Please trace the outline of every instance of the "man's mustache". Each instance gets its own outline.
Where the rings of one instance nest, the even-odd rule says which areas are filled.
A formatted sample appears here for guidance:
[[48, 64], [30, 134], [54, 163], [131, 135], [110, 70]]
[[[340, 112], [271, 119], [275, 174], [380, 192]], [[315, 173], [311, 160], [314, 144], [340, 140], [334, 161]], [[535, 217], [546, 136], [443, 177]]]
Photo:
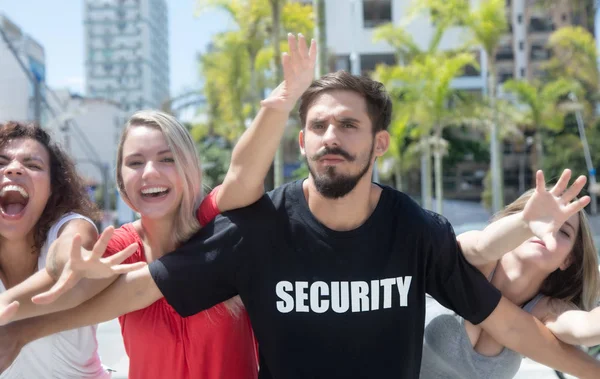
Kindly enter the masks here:
[[354, 161], [355, 158], [350, 154], [344, 150], [338, 147], [334, 147], [332, 148], [324, 148], [311, 157], [311, 160], [315, 161], [318, 160], [327, 155], [338, 155], [344, 158], [348, 161]]

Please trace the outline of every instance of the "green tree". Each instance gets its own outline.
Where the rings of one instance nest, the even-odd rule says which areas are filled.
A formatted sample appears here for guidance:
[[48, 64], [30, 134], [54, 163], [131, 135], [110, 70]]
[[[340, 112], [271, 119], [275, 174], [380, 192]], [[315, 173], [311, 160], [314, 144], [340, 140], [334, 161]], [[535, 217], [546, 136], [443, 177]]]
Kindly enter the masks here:
[[[250, 120], [254, 118], [257, 112], [257, 107], [266, 89], [275, 87], [281, 80], [281, 67], [280, 60], [281, 52], [287, 49], [287, 39], [281, 29], [295, 33], [303, 33], [309, 40], [314, 26], [312, 14], [312, 7], [295, 2], [288, 2], [284, 0], [205, 0], [197, 2], [199, 11], [215, 7], [226, 11], [236, 23], [237, 29], [220, 34], [213, 39], [213, 49], [200, 58], [202, 73], [205, 79], [205, 91], [209, 121], [204, 125], [197, 126], [197, 135], [215, 133], [227, 137], [231, 142], [235, 142], [243, 132]], [[282, 169], [281, 152], [277, 153], [274, 173], [276, 185], [281, 184], [282, 178]]]
[[559, 29], [552, 33], [548, 41], [547, 46], [552, 50], [552, 57], [544, 66], [551, 76], [555, 78], [563, 77], [577, 81], [583, 86], [587, 94], [587, 99], [597, 98], [600, 87], [600, 74], [598, 70], [598, 53], [594, 36], [582, 27], [565, 27]]
[[203, 179], [203, 186], [207, 189], [211, 189], [222, 183], [227, 173], [229, 167], [231, 156], [232, 146], [225, 138], [212, 136], [201, 139], [203, 140], [197, 142], [197, 146], [202, 163]]
[[534, 172], [544, 167], [543, 135], [544, 131], [550, 131], [557, 132], [562, 130], [564, 126], [564, 120], [570, 109], [571, 101], [566, 97], [570, 93], [581, 93], [580, 86], [574, 81], [562, 78], [545, 84], [538, 81], [530, 83], [523, 80], [510, 80], [504, 83], [504, 89], [508, 92], [514, 94], [517, 98], [518, 102], [523, 106], [526, 117], [524, 121], [528, 128], [534, 132], [534, 150], [535, 154], [532, 160], [532, 171]]
[[204, 90], [207, 102], [208, 121], [206, 126], [208, 134], [216, 134], [221, 135], [232, 141], [236, 141], [246, 128], [246, 120], [252, 117], [252, 101], [254, 97], [251, 93], [250, 78], [250, 73], [247, 67], [249, 58], [247, 52], [242, 47], [245, 42], [243, 36], [237, 32], [227, 32], [214, 37], [212, 50], [200, 57], [202, 73], [205, 79]]
[[[586, 165], [582, 143], [578, 135], [578, 130], [574, 115], [571, 114], [566, 117], [564, 130], [557, 133], [551, 132], [552, 143], [547, 146], [547, 156], [544, 163], [544, 167], [546, 171], [547, 177], [557, 177], [565, 167], [569, 167], [573, 172], [573, 177], [580, 175], [588, 175], [588, 170]], [[600, 167], [600, 123], [592, 123], [586, 128], [586, 132], [592, 159], [593, 167]]]
[[[403, 81], [406, 76], [404, 65], [408, 65], [425, 59], [428, 54], [436, 54], [442, 37], [449, 24], [445, 19], [438, 18], [438, 22], [434, 26], [434, 35], [424, 50], [415, 41], [410, 33], [402, 26], [395, 25], [390, 23], [382, 25], [375, 29], [373, 37], [374, 42], [384, 41], [394, 48], [397, 66], [378, 65], [374, 73], [374, 78], [383, 83], [392, 94], [392, 99], [396, 110], [407, 108], [409, 99], [404, 92]], [[421, 153], [422, 205], [428, 209], [432, 209], [431, 182], [431, 148], [427, 132], [415, 132], [420, 138], [418, 149]], [[418, 111], [409, 118], [411, 124], [422, 126], [418, 121]], [[394, 136], [393, 133], [404, 129], [391, 126], [392, 139], [403, 140], [403, 136]], [[406, 158], [411, 157], [415, 158], [413, 153], [405, 157], [396, 156], [394, 162], [406, 162]], [[422, 8], [416, 7], [411, 10], [411, 16], [424, 10]], [[406, 117], [397, 113], [399, 118], [396, 120], [401, 120]], [[396, 174], [401, 175], [402, 169], [398, 167]], [[396, 180], [401, 182], [401, 176], [397, 176]], [[407, 149], [411, 146], [403, 146]]]
[[496, 54], [501, 38], [508, 30], [508, 26], [504, 0], [482, 0], [478, 7], [468, 12], [464, 23], [472, 34], [474, 43], [481, 46], [485, 52], [487, 59], [487, 89], [486, 94], [493, 114], [490, 132], [491, 176], [493, 192], [492, 196], [493, 212], [499, 211], [504, 205], [503, 197], [502, 162], [502, 153], [497, 120], [497, 71], [495, 63]]
[[481, 46], [487, 57], [487, 84], [486, 95], [488, 99], [487, 103], [492, 109], [493, 116], [490, 131], [490, 150], [491, 158], [492, 178], [494, 194], [493, 195], [494, 202], [493, 210], [497, 211], [503, 206], [502, 171], [502, 154], [496, 117], [497, 107], [497, 71], [495, 63], [495, 57], [501, 38], [508, 30], [508, 23], [505, 10], [506, 4], [505, 0], [482, 0], [474, 7], [470, 7], [470, 0], [424, 0], [418, 2], [420, 8], [432, 11], [432, 19], [450, 26], [463, 26], [469, 31], [470, 37], [465, 46], [470, 47]]
[[452, 80], [461, 75], [466, 65], [477, 65], [474, 56], [469, 53], [448, 54], [439, 53], [422, 55], [406, 66], [385, 67], [378, 67], [377, 75], [387, 86], [392, 91], [402, 91], [402, 105], [396, 108], [397, 118], [401, 124], [406, 120], [419, 126], [418, 132], [421, 137], [421, 148], [429, 153], [428, 149], [432, 149], [434, 160], [436, 211], [442, 213], [443, 188], [442, 183], [442, 161], [447, 149], [447, 143], [442, 137], [443, 129], [449, 126], [460, 124], [461, 120], [468, 112], [467, 108], [462, 106], [462, 100], [451, 87]]

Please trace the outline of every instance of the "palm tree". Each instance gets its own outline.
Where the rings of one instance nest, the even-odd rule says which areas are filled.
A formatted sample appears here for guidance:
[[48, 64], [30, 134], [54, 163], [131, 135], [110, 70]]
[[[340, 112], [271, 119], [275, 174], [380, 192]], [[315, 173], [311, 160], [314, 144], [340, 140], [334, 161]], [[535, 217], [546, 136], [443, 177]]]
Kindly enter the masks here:
[[[246, 126], [247, 120], [252, 119], [257, 113], [257, 106], [265, 88], [272, 88], [282, 80], [281, 63], [281, 51], [286, 39], [281, 34], [282, 24], [285, 29], [303, 33], [309, 39], [315, 24], [312, 19], [312, 7], [283, 0], [197, 0], [198, 12], [210, 8], [216, 8], [226, 11], [237, 24], [238, 29], [223, 33], [214, 39], [215, 50], [204, 55], [201, 59], [204, 77], [206, 78], [205, 91], [211, 116], [222, 119], [224, 114], [236, 119], [234, 130], [226, 135], [237, 139]], [[281, 147], [276, 154], [274, 165], [272, 182], [267, 177], [268, 187], [278, 186], [283, 183], [283, 163]], [[216, 124], [213, 119], [212, 125]]]
[[318, 49], [316, 71], [316, 78], [320, 77], [328, 72], [327, 65], [328, 58], [327, 49], [326, 29], [325, 0], [313, 0], [313, 8], [316, 20], [315, 37], [317, 39]]
[[443, 188], [442, 183], [442, 160], [446, 150], [446, 141], [441, 137], [445, 127], [458, 124], [464, 112], [457, 112], [456, 108], [449, 106], [450, 102], [456, 99], [455, 92], [451, 87], [452, 80], [460, 75], [466, 65], [476, 65], [473, 55], [469, 53], [461, 53], [453, 55], [439, 53], [422, 56], [405, 66], [396, 66], [391, 69], [379, 68], [379, 74], [390, 90], [395, 91], [402, 91], [402, 106], [396, 111], [400, 114], [407, 114], [408, 119], [420, 127], [419, 133], [421, 137], [422, 148], [429, 154], [430, 149], [433, 148], [435, 183], [436, 211], [442, 213]]
[[[262, 48], [267, 37], [267, 32], [265, 20], [269, 17], [269, 11], [265, 0], [256, 1], [242, 0], [198, 0], [197, 7], [197, 12], [203, 12], [205, 9], [216, 8], [226, 11], [235, 22], [238, 27], [237, 31], [229, 32], [239, 34], [241, 42], [239, 47], [245, 50], [248, 55], [248, 59], [250, 78], [250, 106], [254, 108], [258, 103], [262, 97], [259, 86], [257, 84], [257, 71], [255, 68], [257, 56]], [[255, 108], [252, 113], [256, 114]]]
[[552, 57], [544, 67], [553, 77], [563, 77], [579, 81], [589, 94], [597, 95], [600, 89], [600, 74], [598, 70], [598, 53], [594, 36], [582, 27], [565, 27], [559, 29], [552, 33], [548, 41], [547, 46], [552, 50]]
[[497, 213], [503, 206], [503, 182], [501, 178], [502, 172], [502, 158], [499, 140], [497, 120], [497, 108], [496, 104], [497, 90], [497, 74], [495, 62], [496, 53], [502, 36], [508, 31], [508, 24], [505, 9], [505, 0], [484, 0], [479, 3], [479, 7], [470, 11], [467, 15], [464, 20], [465, 25], [472, 34], [475, 44], [480, 45], [487, 57], [487, 96], [489, 100], [489, 104], [493, 112], [493, 117], [490, 132], [490, 155], [492, 178], [492, 211]]
[[544, 130], [561, 131], [564, 126], [564, 118], [567, 113], [571, 111], [573, 103], [566, 97], [571, 93], [581, 93], [581, 86], [576, 82], [563, 78], [544, 84], [538, 81], [530, 83], [523, 80], [510, 80], [504, 83], [504, 89], [508, 92], [514, 94], [521, 105], [526, 115], [526, 123], [534, 132], [534, 145], [535, 157], [532, 164], [532, 171], [534, 172], [543, 168], [543, 139], [542, 134]]
[[205, 78], [204, 92], [207, 100], [209, 118], [206, 133], [220, 135], [233, 142], [239, 138], [245, 129], [246, 120], [252, 116], [248, 107], [244, 106], [249, 102], [251, 88], [250, 83], [250, 73], [247, 69], [249, 56], [243, 46], [243, 36], [237, 32], [229, 32], [216, 36], [213, 40], [213, 50], [200, 56], [200, 61], [202, 73]]
[[[443, 34], [450, 24], [449, 20], [443, 17], [447, 12], [441, 12], [434, 26], [434, 35], [425, 49], [421, 49], [415, 41], [410, 33], [405, 30], [402, 26], [397, 26], [390, 23], [378, 27], [374, 32], [374, 42], [384, 41], [394, 48], [398, 66], [389, 67], [385, 65], [378, 65], [374, 74], [375, 78], [383, 83], [390, 91], [398, 87], [404, 72], [401, 67], [423, 59], [429, 54], [436, 54]], [[422, 205], [428, 209], [432, 209], [431, 182], [431, 144], [428, 133], [420, 133], [421, 139], [420, 143], [421, 159], [421, 191]], [[412, 12], [416, 13], [424, 11], [418, 5], [421, 3], [416, 3], [417, 7], [414, 8]], [[393, 109], [400, 109], [405, 108], [404, 98], [401, 105]], [[404, 92], [400, 89], [399, 93]]]

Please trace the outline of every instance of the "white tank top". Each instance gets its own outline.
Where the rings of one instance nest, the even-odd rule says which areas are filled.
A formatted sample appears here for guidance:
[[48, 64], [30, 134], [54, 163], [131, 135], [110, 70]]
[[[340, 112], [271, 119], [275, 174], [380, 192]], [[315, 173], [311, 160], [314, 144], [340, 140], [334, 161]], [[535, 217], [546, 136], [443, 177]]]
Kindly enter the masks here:
[[[102, 366], [97, 350], [98, 346], [96, 336], [97, 325], [93, 325], [54, 334], [34, 341], [26, 345], [9, 368], [0, 375], [0, 379], [79, 379], [83, 378], [90, 379], [110, 379], [112, 374]], [[46, 259], [49, 247], [58, 237], [58, 232], [65, 223], [74, 219], [85, 219], [94, 225], [91, 220], [79, 214], [73, 213], [68, 213], [52, 226], [48, 233], [47, 239], [41, 251], [38, 261], [38, 270], [45, 269]], [[6, 290], [2, 282], [0, 280], [0, 294]]]

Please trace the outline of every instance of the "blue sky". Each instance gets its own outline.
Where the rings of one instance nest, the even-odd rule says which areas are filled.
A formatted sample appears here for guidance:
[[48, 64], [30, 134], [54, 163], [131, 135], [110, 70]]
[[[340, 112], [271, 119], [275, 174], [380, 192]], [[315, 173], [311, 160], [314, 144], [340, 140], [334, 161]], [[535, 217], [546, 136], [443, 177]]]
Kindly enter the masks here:
[[[55, 89], [68, 87], [73, 91], [83, 93], [85, 76], [84, 60], [83, 11], [83, 0], [0, 0], [0, 12], [5, 14], [25, 32], [43, 45], [46, 53], [46, 71], [48, 84]], [[175, 95], [189, 88], [197, 87], [199, 76], [196, 57], [198, 53], [204, 51], [213, 34], [235, 27], [234, 24], [227, 14], [217, 10], [208, 10], [196, 17], [194, 13], [196, 0], [167, 0], [169, 12], [169, 26], [171, 95]]]

